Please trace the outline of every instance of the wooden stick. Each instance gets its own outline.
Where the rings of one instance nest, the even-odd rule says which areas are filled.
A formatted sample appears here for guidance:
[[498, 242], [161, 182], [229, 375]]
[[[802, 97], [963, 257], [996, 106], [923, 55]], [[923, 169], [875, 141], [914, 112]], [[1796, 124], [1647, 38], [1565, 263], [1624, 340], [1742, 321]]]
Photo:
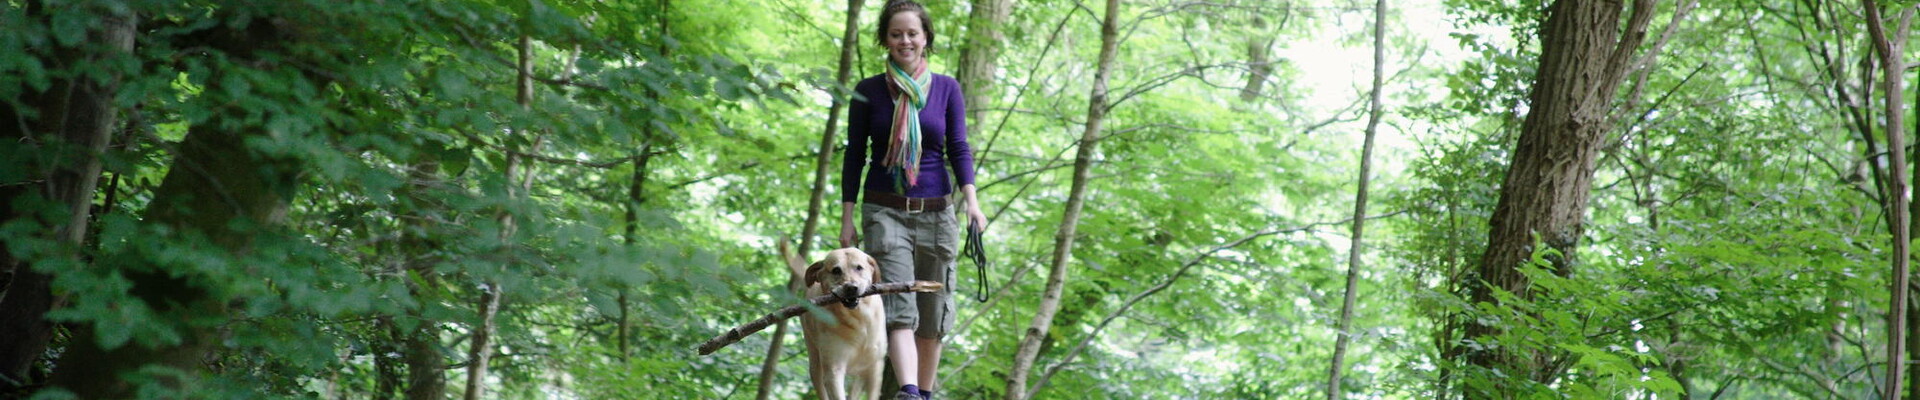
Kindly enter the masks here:
[[[775, 323], [801, 314], [806, 312], [807, 305], [793, 305], [781, 309], [741, 326], [732, 329], [701, 344], [698, 349], [700, 355], [708, 355], [719, 349], [737, 342], [747, 336], [762, 330]], [[933, 292], [944, 288], [943, 284], [937, 282], [920, 280], [916, 281], [885, 283], [873, 285], [865, 291], [859, 293], [855, 298], [875, 295], [908, 292]], [[814, 307], [840, 301], [841, 298], [830, 293], [811, 298], [809, 301]], [[850, 289], [847, 285], [841, 288]]]

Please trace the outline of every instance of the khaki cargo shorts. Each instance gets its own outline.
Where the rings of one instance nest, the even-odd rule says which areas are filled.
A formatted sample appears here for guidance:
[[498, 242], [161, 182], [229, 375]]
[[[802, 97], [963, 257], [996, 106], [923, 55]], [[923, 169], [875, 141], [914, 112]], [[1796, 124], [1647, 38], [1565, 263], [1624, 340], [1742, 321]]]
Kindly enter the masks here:
[[903, 293], [883, 295], [887, 330], [913, 329], [917, 337], [938, 340], [953, 328], [955, 307], [952, 296], [954, 277], [954, 267], [959, 249], [956, 218], [952, 206], [939, 210], [914, 212], [868, 203], [861, 203], [864, 250], [878, 260], [882, 283], [921, 280], [940, 282], [946, 286], [940, 291], [928, 293]]

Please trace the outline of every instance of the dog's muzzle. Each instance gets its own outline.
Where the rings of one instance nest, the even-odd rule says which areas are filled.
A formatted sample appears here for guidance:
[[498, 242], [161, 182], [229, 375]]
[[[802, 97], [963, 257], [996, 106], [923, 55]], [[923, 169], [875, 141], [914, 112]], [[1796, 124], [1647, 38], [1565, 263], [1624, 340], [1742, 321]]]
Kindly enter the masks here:
[[841, 304], [845, 307], [851, 309], [856, 308], [858, 304], [859, 295], [862, 289], [852, 284], [844, 284], [835, 288], [832, 293], [835, 297], [839, 299]]

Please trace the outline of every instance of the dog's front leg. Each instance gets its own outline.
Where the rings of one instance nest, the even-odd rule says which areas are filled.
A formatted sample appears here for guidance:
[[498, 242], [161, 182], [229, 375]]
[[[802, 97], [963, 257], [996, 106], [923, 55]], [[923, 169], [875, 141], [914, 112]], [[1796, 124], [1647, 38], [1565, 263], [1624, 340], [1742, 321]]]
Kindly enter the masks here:
[[854, 387], [856, 398], [872, 400], [880, 400], [882, 393], [882, 375], [884, 371], [883, 360], [869, 364], [861, 366], [854, 372], [859, 385]]
[[[816, 395], [823, 399], [832, 399], [830, 389], [831, 385], [827, 383], [830, 376], [826, 371], [826, 363], [822, 360], [823, 356], [813, 337], [805, 337], [803, 341], [807, 351], [808, 367], [808, 374]], [[810, 317], [803, 317], [803, 331], [813, 331], [813, 321], [804, 319]]]
[[824, 392], [829, 400], [843, 400], [848, 399], [847, 387], [846, 382], [848, 367], [843, 363], [839, 363], [834, 365], [828, 365], [827, 368], [826, 384], [829, 391]]

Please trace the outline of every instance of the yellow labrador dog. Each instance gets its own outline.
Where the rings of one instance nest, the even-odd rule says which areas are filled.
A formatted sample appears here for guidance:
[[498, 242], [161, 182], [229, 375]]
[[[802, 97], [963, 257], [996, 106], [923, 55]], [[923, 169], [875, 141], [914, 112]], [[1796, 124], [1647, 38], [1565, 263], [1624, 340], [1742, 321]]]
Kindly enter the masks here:
[[[886, 343], [883, 304], [879, 296], [867, 296], [828, 304], [822, 308], [828, 316], [818, 316], [813, 313], [802, 314], [801, 324], [809, 357], [811, 379], [815, 389], [823, 399], [832, 400], [850, 399], [846, 378], [854, 378], [853, 393], [863, 399], [879, 399]], [[877, 262], [873, 257], [855, 248], [844, 248], [831, 251], [823, 259], [800, 271], [798, 263], [790, 263], [796, 274], [803, 277], [803, 294], [809, 298], [829, 294], [847, 282], [862, 290], [876, 283], [880, 278]]]

